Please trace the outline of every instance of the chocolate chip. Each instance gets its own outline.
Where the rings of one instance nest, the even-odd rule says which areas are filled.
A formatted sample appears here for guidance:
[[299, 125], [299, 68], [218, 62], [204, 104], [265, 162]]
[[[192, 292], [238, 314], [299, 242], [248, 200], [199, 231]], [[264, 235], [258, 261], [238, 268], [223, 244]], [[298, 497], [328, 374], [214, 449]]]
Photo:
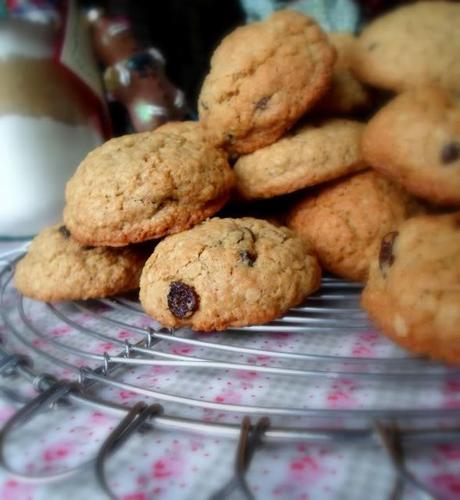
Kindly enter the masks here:
[[441, 160], [443, 164], [448, 164], [454, 162], [460, 158], [460, 143], [452, 142], [453, 143], [448, 143], [444, 145], [441, 151]]
[[267, 109], [267, 105], [269, 101], [271, 98], [271, 96], [265, 96], [255, 103], [255, 110], [262, 111]]
[[194, 288], [179, 281], [171, 282], [169, 292], [167, 297], [168, 307], [172, 314], [176, 317], [181, 319], [188, 318], [198, 309], [199, 303], [199, 297]]
[[58, 228], [59, 233], [66, 239], [70, 238], [71, 234], [67, 227], [64, 225], [63, 225]]
[[379, 266], [382, 273], [385, 277], [387, 269], [394, 263], [395, 257], [393, 253], [393, 247], [395, 240], [399, 233], [396, 231], [392, 231], [394, 232], [387, 233], [382, 239], [379, 256]]
[[255, 260], [256, 262], [257, 257], [256, 255], [246, 250], [243, 250], [239, 253], [241, 261], [245, 264], [250, 267], [253, 267]]

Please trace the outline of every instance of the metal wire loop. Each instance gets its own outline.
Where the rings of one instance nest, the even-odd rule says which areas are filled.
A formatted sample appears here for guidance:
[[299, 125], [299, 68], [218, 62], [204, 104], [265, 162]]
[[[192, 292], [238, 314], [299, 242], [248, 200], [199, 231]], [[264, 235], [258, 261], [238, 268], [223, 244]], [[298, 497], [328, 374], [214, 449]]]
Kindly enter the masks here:
[[[166, 329], [153, 322], [145, 328], [120, 320], [116, 314], [102, 314], [81, 302], [75, 303], [77, 309], [85, 311], [102, 322], [142, 335], [141, 341], [132, 343], [111, 337], [96, 327], [80, 324], [66, 310], [47, 304], [47, 312], [73, 329], [93, 339], [102, 339], [122, 349], [115, 354], [82, 350], [53, 338], [49, 333], [29, 319], [24, 308], [24, 298], [16, 292], [17, 302], [9, 301], [7, 292], [12, 285], [9, 271], [14, 269], [14, 259], [11, 266], [0, 268], [0, 316], [15, 340], [19, 342], [41, 360], [75, 372], [78, 376], [79, 385], [73, 386], [87, 389], [95, 384], [128, 389], [157, 400], [245, 414], [302, 416], [330, 416], [348, 421], [356, 416], [364, 419], [359, 429], [339, 428], [316, 429], [305, 426], [295, 429], [291, 427], [269, 428], [269, 419], [263, 418], [253, 427], [248, 417], [243, 419], [240, 427], [235, 424], [221, 424], [170, 415], [155, 418], [154, 427], [174, 431], [182, 430], [239, 439], [232, 478], [213, 498], [220, 499], [237, 493], [249, 499], [254, 498], [245, 478], [255, 452], [263, 441], [290, 442], [366, 442], [370, 439], [374, 445], [378, 436], [396, 471], [398, 479], [393, 495], [395, 499], [402, 495], [405, 484], [413, 484], [427, 499], [436, 497], [406, 469], [401, 441], [404, 436], [404, 443], [429, 443], [458, 439], [458, 423], [455, 428], [430, 427], [407, 430], [403, 437], [400, 430], [383, 425], [373, 426], [373, 418], [397, 418], [405, 421], [409, 418], [459, 417], [459, 409], [430, 408], [416, 409], [396, 408], [361, 409], [287, 408], [281, 404], [273, 407], [219, 403], [157, 391], [127, 383], [111, 375], [120, 368], [169, 363], [189, 368], [250, 369], [281, 375], [336, 378], [343, 376], [373, 380], [398, 380], [399, 376], [417, 381], [460, 377], [460, 371], [425, 365], [421, 361], [398, 356], [362, 358], [263, 348], [249, 344], [226, 340], [222, 342], [190, 336], [185, 329]], [[90, 464], [94, 464], [94, 459], [65, 472], [48, 476], [21, 475], [10, 468], [4, 458], [5, 442], [11, 429], [28, 420], [45, 405], [51, 407], [57, 401], [75, 404], [109, 412], [125, 418], [107, 439], [97, 458], [98, 481], [110, 497], [115, 498], [107, 484], [104, 468], [109, 457], [134, 431], [151, 430], [153, 426], [147, 420], [161, 411], [161, 406], [141, 403], [130, 409], [112, 401], [82, 394], [68, 393], [70, 385], [33, 369], [33, 363], [19, 367], [15, 365], [8, 345], [0, 347], [0, 375], [16, 367], [19, 374], [33, 383], [43, 393], [25, 406], [7, 425], [0, 436], [0, 464], [14, 476], [30, 481], [41, 482], [64, 478]], [[270, 324], [230, 329], [265, 334], [281, 331], [308, 334], [323, 331], [359, 333], [367, 324], [357, 306], [359, 286], [324, 278], [325, 290], [309, 298], [309, 303], [295, 308], [284, 317]], [[36, 337], [46, 339], [46, 344], [64, 352], [101, 362], [96, 368], [81, 367], [43, 347], [36, 347], [31, 339]], [[100, 299], [101, 304], [109, 305], [112, 313], [143, 314], [142, 309], [128, 299]], [[278, 366], [236, 362], [236, 355], [262, 355], [286, 362]], [[166, 344], [198, 346], [207, 352], [203, 357], [175, 353], [163, 348]], [[18, 315], [27, 333], [15, 325], [14, 314]], [[306, 366], [288, 366], [288, 360], [304, 361]], [[401, 363], [414, 367], [410, 370], [401, 369]], [[345, 315], [350, 315], [350, 320], [344, 324]], [[368, 367], [375, 364], [380, 368], [375, 370]], [[337, 318], [327, 318], [326, 316], [337, 314]], [[223, 362], [220, 354], [228, 354]]]
[[[10, 354], [2, 357], [0, 361], [0, 376], [5, 377], [9, 377], [15, 375], [17, 372], [18, 365], [27, 366], [31, 366], [31, 360], [25, 356], [17, 354]], [[4, 386], [0, 386], [0, 393], [15, 404], [24, 404], [30, 400], [23, 396], [16, 391]], [[2, 342], [0, 338], [0, 343]]]
[[105, 466], [109, 455], [115, 451], [135, 432], [141, 429], [146, 420], [162, 413], [164, 408], [160, 405], [156, 404], [148, 406], [142, 402], [138, 402], [132, 408], [115, 429], [109, 435], [101, 447], [96, 458], [95, 466], [97, 479], [101, 487], [112, 500], [117, 498], [109, 486], [105, 472]]
[[78, 381], [79, 385], [84, 385], [85, 381], [86, 381], [87, 375], [90, 371], [90, 369], [86, 366], [82, 366], [79, 368], [78, 377]]
[[7, 272], [13, 273], [15, 269], [15, 265], [25, 254], [31, 242], [27, 242], [23, 247], [9, 252], [5, 252], [0, 255], [0, 266], [2, 274]]
[[13, 263], [7, 260], [1, 259], [0, 260], [0, 268], [2, 272], [2, 274], [5, 273], [13, 273], [15, 269], [15, 267]]
[[149, 349], [151, 349], [150, 348], [152, 344], [153, 333], [154, 333], [153, 329], [149, 327], [148, 326], [145, 330], [145, 347]]
[[245, 476], [255, 452], [257, 448], [261, 445], [263, 436], [270, 426], [270, 422], [268, 418], [264, 417], [259, 420], [253, 428], [251, 425], [250, 417], [245, 416], [242, 421], [240, 431], [240, 435], [237, 450], [235, 464], [234, 475], [225, 486], [212, 495], [210, 500], [218, 500], [229, 497], [237, 489], [246, 499], [251, 500], [255, 498], [250, 490]]
[[128, 358], [129, 358], [132, 350], [132, 346], [129, 342], [128, 340], [125, 340], [124, 346], [125, 348], [125, 357]]
[[65, 471], [47, 475], [39, 476], [33, 476], [29, 473], [22, 473], [13, 469], [6, 459], [5, 452], [5, 444], [11, 432], [16, 428], [32, 419], [32, 417], [45, 407], [49, 406], [61, 399], [71, 392], [79, 389], [77, 384], [66, 381], [59, 381], [30, 401], [12, 416], [5, 424], [3, 428], [0, 432], [0, 465], [14, 477], [24, 481], [43, 482], [47, 482], [66, 478], [74, 474], [77, 470], [81, 470], [82, 465], [76, 467]]
[[32, 383], [35, 389], [41, 392], [46, 391], [52, 387], [54, 387], [58, 381], [53, 375], [46, 373], [37, 376], [33, 379]]
[[102, 373], [105, 375], [107, 375], [109, 370], [109, 365], [111, 360], [110, 355], [106, 352], [105, 351], [103, 355], [104, 361], [104, 363]]
[[423, 499], [428, 500], [438, 500], [437, 495], [411, 473], [406, 466], [404, 449], [402, 441], [402, 433], [396, 423], [384, 424], [378, 421], [375, 425], [375, 430], [385, 452], [388, 458], [397, 475], [397, 479], [391, 498], [395, 500], [402, 498], [405, 484], [409, 484], [419, 491]]
[[16, 354], [12, 354], [4, 357], [0, 362], [0, 375], [6, 377], [13, 375], [16, 371], [17, 367], [20, 365], [30, 365], [30, 361], [28, 357], [22, 355]]

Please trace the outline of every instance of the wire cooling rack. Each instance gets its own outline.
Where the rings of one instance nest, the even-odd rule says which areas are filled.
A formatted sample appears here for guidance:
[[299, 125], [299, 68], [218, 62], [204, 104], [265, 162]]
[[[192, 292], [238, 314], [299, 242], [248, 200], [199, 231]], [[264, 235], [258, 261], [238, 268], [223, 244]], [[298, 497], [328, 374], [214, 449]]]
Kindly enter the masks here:
[[[247, 498], [253, 498], [244, 476], [254, 453], [264, 442], [346, 443], [379, 446], [385, 451], [398, 476], [393, 492], [395, 499], [407, 483], [428, 498], [436, 498], [435, 494], [408, 470], [403, 450], [408, 446], [460, 441], [460, 408], [444, 404], [439, 397], [445, 385], [460, 380], [460, 370], [409, 356], [375, 332], [359, 305], [360, 285], [324, 276], [320, 291], [280, 319], [265, 325], [237, 328], [218, 334], [196, 334], [187, 329], [167, 330], [145, 315], [135, 296], [58, 304], [41, 303], [23, 298], [12, 285], [15, 263], [21, 255], [14, 252], [0, 259], [0, 312], [7, 331], [0, 345], [0, 375], [9, 376], [13, 373], [28, 380], [38, 392], [38, 396], [30, 400], [7, 422], [0, 435], [0, 463], [13, 477], [40, 482], [66, 478], [87, 465], [95, 467], [100, 486], [114, 498], [105, 475], [105, 460], [137, 430], [164, 429], [217, 436], [238, 440], [234, 477], [215, 494], [213, 498], [224, 498], [236, 490]], [[56, 403], [89, 407], [121, 417], [121, 421], [101, 447], [95, 459], [76, 468], [49, 475], [35, 475], [13, 469], [5, 452], [5, 444], [12, 430], [25, 423], [37, 413]], [[231, 384], [235, 378], [251, 378], [255, 374], [267, 381], [261, 393], [235, 400], [217, 395], [209, 381], [219, 381], [216, 385]], [[115, 390], [129, 391], [133, 396], [129, 406], [121, 405], [113, 396]], [[150, 376], [168, 368], [179, 374], [173, 385], [166, 376]], [[25, 402], [6, 386], [2, 390], [5, 396]], [[187, 383], [177, 383], [178, 377]], [[350, 405], [350, 387], [353, 400]]]

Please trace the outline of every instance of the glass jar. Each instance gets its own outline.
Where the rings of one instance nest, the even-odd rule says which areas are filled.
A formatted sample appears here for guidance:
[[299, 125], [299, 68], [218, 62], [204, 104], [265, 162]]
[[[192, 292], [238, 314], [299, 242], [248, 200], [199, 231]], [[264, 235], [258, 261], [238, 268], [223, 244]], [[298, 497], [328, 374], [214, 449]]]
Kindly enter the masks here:
[[11, 18], [0, 19], [0, 237], [29, 237], [44, 227], [62, 219], [65, 184], [87, 152], [104, 141], [100, 125], [100, 111], [86, 95], [78, 81], [55, 57], [59, 34], [54, 23], [40, 23]]

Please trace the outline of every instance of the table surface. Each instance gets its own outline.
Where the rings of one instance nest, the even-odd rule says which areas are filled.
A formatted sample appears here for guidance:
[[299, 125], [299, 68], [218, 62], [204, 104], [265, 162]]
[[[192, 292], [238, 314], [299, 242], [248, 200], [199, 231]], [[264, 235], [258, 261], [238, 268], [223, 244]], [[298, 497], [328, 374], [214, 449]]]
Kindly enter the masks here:
[[[328, 499], [387, 499], [393, 487], [395, 476], [387, 458], [381, 450], [370, 447], [299, 444], [267, 444], [255, 455], [247, 477], [250, 486], [257, 498]], [[236, 441], [156, 430], [145, 434], [133, 436], [110, 461], [107, 471], [114, 489], [124, 500], [141, 500], [149, 498], [188, 499], [207, 498], [221, 487], [232, 475]], [[12, 435], [7, 451], [8, 460], [16, 469], [33, 473], [45, 472], [76, 465], [92, 458], [103, 440], [119, 421], [103, 412], [71, 406], [53, 410], [40, 415]], [[141, 375], [154, 386], [173, 387], [175, 391], [213, 397], [214, 401], [232, 403], [248, 401], [263, 403], [269, 401], [274, 389], [268, 377], [252, 372], [239, 372], [228, 376], [223, 380], [211, 379], [206, 375], [183, 377], [184, 372], [157, 366]], [[409, 467], [443, 499], [460, 498], [460, 445], [449, 444], [408, 450]], [[64, 481], [41, 485], [19, 481], [0, 470], [0, 498], [4, 500], [40, 499], [93, 499], [106, 498], [98, 486], [91, 467]], [[308, 397], [315, 398], [327, 407], [359, 408], [376, 395], [344, 379], [340, 379], [320, 388], [291, 384], [283, 386], [284, 398], [296, 398], [301, 391], [308, 391]], [[428, 389], [426, 397], [438, 398], [435, 404], [460, 408], [460, 383], [450, 383], [435, 397]], [[14, 378], [2, 378], [0, 386], [10, 388], [27, 397], [35, 395], [31, 385]], [[136, 400], [136, 395], [122, 390], [103, 393], [107, 397], [131, 406]], [[20, 406], [4, 398], [0, 400], [0, 423], [5, 422]], [[359, 349], [376, 349], [375, 332], [360, 340]], [[0, 242], [0, 255], [25, 244], [23, 242]], [[294, 338], [281, 333], [268, 340], [287, 346]], [[40, 309], [31, 307], [28, 314], [36, 316], [36, 321], [47, 321], [40, 317]], [[421, 498], [409, 486], [402, 498]], [[203, 411], [200, 418], [219, 420], [219, 415]], [[8, 337], [7, 327], [0, 323], [1, 337]], [[63, 329], [54, 331], [55, 336], [65, 336]], [[107, 345], [94, 345], [93, 349], [108, 349]], [[126, 338], [126, 332], [120, 331], [117, 338]]]

